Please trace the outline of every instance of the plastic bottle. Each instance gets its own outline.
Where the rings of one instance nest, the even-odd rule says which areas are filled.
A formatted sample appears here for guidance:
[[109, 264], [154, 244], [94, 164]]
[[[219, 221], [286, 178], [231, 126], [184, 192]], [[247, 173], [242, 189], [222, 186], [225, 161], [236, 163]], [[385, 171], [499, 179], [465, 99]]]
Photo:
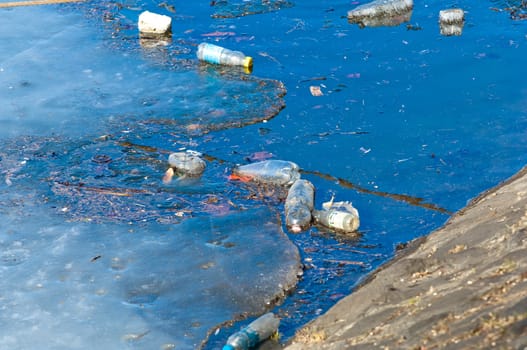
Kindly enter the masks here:
[[285, 211], [286, 225], [289, 230], [294, 233], [299, 233], [309, 228], [312, 218], [312, 213], [314, 202], [314, 187], [312, 183], [303, 179], [298, 179], [292, 185], [288, 192], [285, 203]]
[[198, 45], [197, 55], [198, 59], [211, 63], [216, 64], [230, 65], [237, 66], [242, 66], [248, 69], [252, 69], [253, 61], [252, 57], [246, 56], [240, 51], [233, 51], [213, 44], [207, 43], [202, 43]]
[[255, 346], [261, 342], [271, 337], [275, 333], [277, 332], [280, 320], [272, 313], [267, 313], [255, 320], [246, 327], [230, 336], [227, 340], [226, 344], [223, 348], [223, 350], [246, 350]]
[[330, 209], [328, 210], [313, 210], [313, 217], [317, 223], [319, 223], [324, 226], [339, 231], [347, 233], [351, 233], [356, 232], [360, 224], [359, 216], [355, 213], [347, 211], [335, 209]]
[[300, 178], [299, 168], [297, 164], [293, 162], [281, 160], [268, 160], [240, 166], [233, 169], [233, 174], [242, 177], [250, 179], [253, 181], [262, 183], [286, 186], [290, 185]]
[[204, 160], [199, 157], [200, 153], [193, 151], [188, 151], [184, 152], [178, 152], [170, 154], [168, 160], [170, 166], [176, 169], [176, 172], [186, 175], [191, 176], [199, 176], [205, 170], [206, 164]]

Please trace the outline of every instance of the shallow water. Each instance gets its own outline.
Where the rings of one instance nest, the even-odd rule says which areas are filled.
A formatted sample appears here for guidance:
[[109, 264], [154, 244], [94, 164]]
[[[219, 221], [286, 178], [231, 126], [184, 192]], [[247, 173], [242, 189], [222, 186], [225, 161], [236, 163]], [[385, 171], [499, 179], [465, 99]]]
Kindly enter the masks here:
[[[446, 5], [438, 1], [416, 2], [410, 21], [394, 27], [359, 28], [342, 17], [358, 3], [277, 2], [200, 3], [126, 3], [83, 3], [1, 9], [0, 88], [0, 139], [2, 250], [0, 305], [2, 309], [0, 345], [12, 348], [30, 348], [38, 343], [49, 349], [82, 348], [97, 341], [100, 347], [149, 348], [216, 348], [245, 321], [229, 326], [225, 322], [242, 319], [273, 309], [281, 318], [282, 341], [348, 293], [367, 274], [393, 256], [396, 246], [437, 228], [472, 197], [512, 175], [525, 164], [525, 132], [527, 109], [523, 62], [526, 48], [525, 22], [513, 20], [498, 1], [455, 3], [467, 12], [462, 36], [441, 37], [436, 16]], [[295, 161], [316, 188], [315, 207], [332, 198], [352, 201], [361, 214], [360, 238], [344, 237], [315, 228], [298, 235], [283, 234], [283, 191], [227, 181], [233, 165], [269, 158]], [[202, 64], [195, 59], [195, 47], [203, 40], [243, 51], [255, 59], [253, 74]], [[202, 178], [161, 182], [169, 152], [191, 148], [203, 152], [208, 166]], [[166, 47], [139, 40], [135, 25], [138, 14], [144, 9], [173, 16], [173, 37]], [[293, 293], [281, 302], [284, 290], [295, 284], [299, 260], [305, 270]], [[312, 96], [310, 86], [319, 88], [323, 96]]]

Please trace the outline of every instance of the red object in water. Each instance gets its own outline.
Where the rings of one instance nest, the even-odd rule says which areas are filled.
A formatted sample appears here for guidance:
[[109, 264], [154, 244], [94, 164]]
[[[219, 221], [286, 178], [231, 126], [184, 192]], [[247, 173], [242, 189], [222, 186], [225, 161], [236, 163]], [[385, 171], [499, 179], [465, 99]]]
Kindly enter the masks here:
[[249, 176], [244, 176], [235, 174], [231, 174], [228, 176], [228, 180], [233, 181], [250, 182], [253, 178]]

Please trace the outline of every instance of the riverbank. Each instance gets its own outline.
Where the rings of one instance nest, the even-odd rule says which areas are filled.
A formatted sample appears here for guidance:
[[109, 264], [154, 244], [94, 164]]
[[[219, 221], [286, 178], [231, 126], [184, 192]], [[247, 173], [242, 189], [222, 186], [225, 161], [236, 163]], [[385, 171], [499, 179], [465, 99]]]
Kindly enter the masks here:
[[422, 238], [415, 240], [399, 253], [395, 259], [375, 272], [350, 295], [342, 300], [326, 313], [298, 331], [286, 349], [290, 350], [351, 348], [358, 349], [382, 348], [419, 349], [475, 349], [497, 347], [501, 349], [523, 349], [527, 344], [527, 167], [508, 180], [476, 198], [468, 206], [457, 213], [441, 228]]

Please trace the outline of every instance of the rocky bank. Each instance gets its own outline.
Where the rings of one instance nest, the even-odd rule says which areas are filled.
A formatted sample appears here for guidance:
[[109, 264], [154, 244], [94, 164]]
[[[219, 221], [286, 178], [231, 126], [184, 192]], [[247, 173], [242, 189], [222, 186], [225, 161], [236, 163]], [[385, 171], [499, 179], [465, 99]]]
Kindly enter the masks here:
[[473, 200], [468, 206], [454, 215], [444, 226], [425, 237], [412, 242], [391, 261], [373, 274], [349, 296], [343, 299], [325, 314], [298, 331], [293, 340], [287, 345], [286, 350], [325, 349], [484, 349], [488, 348], [509, 349], [527, 349], [527, 169], [523, 168], [517, 175]]

